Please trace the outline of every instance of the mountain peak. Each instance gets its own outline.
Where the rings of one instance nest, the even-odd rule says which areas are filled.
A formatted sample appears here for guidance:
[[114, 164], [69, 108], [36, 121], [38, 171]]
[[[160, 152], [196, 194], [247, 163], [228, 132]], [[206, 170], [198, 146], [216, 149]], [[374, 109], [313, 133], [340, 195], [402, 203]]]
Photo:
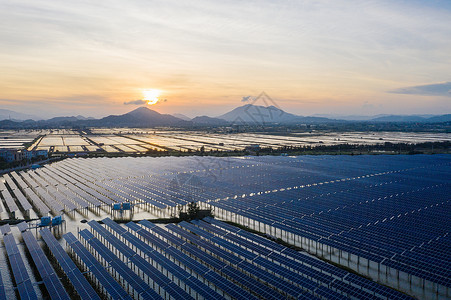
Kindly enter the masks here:
[[147, 107], [143, 106], [141, 107], [139, 107], [127, 113], [127, 114], [136, 113], [140, 113], [157, 112]]
[[158, 112], [143, 106], [135, 109], [125, 114], [121, 115], [112, 115], [93, 122], [102, 126], [116, 126], [139, 127], [167, 126], [175, 126], [184, 124], [185, 121], [170, 115], [157, 113]]

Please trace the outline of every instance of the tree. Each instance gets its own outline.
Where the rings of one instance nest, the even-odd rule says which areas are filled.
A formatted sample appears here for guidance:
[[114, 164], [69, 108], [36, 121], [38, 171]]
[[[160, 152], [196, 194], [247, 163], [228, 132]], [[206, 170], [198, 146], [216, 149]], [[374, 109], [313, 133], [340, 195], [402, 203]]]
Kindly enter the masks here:
[[196, 218], [198, 214], [200, 209], [197, 203], [195, 202], [190, 202], [192, 203], [188, 204], [188, 218], [190, 219], [194, 219]]

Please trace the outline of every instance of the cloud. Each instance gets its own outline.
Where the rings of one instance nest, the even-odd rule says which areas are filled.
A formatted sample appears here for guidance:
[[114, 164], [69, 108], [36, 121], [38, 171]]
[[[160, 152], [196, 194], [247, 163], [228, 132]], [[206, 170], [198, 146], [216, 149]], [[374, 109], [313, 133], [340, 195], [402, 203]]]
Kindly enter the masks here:
[[139, 99], [140, 100], [136, 100], [128, 101], [124, 102], [124, 105], [138, 105], [147, 104], [147, 100]]
[[436, 96], [446, 96], [451, 97], [451, 82], [445, 82], [443, 83], [431, 84], [414, 86], [401, 88], [390, 91], [389, 90], [390, 93], [403, 94], [417, 95]]
[[[136, 100], [126, 101], [122, 104], [127, 105], [139, 105], [148, 104], [148, 100], [140, 99]], [[155, 104], [169, 101], [166, 99], [157, 99], [159, 100], [155, 103], [152, 104]]]
[[251, 100], [251, 96], [244, 96], [246, 97], [242, 97], [241, 102], [249, 102]]

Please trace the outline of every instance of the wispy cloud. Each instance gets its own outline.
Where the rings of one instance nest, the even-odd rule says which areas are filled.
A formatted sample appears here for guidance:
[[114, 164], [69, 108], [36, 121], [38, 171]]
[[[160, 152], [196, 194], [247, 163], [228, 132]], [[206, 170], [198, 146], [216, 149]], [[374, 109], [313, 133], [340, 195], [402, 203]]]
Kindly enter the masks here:
[[139, 105], [146, 104], [147, 102], [147, 100], [145, 100], [139, 99], [141, 100], [136, 100], [128, 101], [124, 102], [124, 105]]
[[403, 94], [415, 95], [436, 96], [446, 96], [451, 97], [451, 82], [445, 82], [443, 83], [431, 84], [425, 85], [421, 85], [408, 87], [400, 88], [390, 91], [389, 90], [390, 93]]

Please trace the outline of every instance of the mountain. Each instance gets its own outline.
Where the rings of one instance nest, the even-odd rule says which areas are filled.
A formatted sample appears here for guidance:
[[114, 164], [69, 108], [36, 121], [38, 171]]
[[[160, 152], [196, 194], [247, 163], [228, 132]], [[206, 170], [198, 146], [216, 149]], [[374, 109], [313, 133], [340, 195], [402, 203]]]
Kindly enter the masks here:
[[209, 117], [207, 116], [199, 116], [194, 118], [190, 121], [195, 125], [202, 125], [217, 126], [221, 126], [229, 124], [229, 122], [223, 119]]
[[322, 117], [330, 119], [342, 120], [347, 121], [367, 121], [371, 120], [375, 118], [387, 116], [389, 115], [384, 114], [370, 116], [372, 115], [344, 115], [326, 114], [314, 114], [313, 117]]
[[130, 112], [122, 115], [112, 115], [96, 120], [78, 121], [87, 126], [93, 126], [108, 127], [112, 126], [117, 127], [143, 127], [166, 126], [181, 126], [189, 124], [189, 122], [178, 118], [168, 114], [161, 114], [157, 112], [146, 107], [140, 107]]
[[26, 114], [13, 111], [5, 109], [0, 109], [0, 120], [13, 120], [20, 121], [32, 119], [33, 120], [39, 120], [42, 119], [36, 116]]
[[79, 120], [81, 120], [80, 119], [74, 116], [69, 116], [71, 117], [55, 117], [47, 120], [44, 122], [51, 123], [60, 123], [75, 122]]
[[306, 123], [334, 122], [337, 121], [322, 117], [308, 117], [298, 116], [284, 111], [274, 106], [267, 106], [269, 107], [247, 104], [246, 105], [238, 107], [227, 113], [217, 117], [219, 119], [223, 119], [232, 123], [233, 124], [254, 124], [258, 125], [269, 124], [285, 124]]
[[428, 119], [425, 119], [424, 117], [412, 115], [389, 115], [387, 116], [377, 117], [370, 120], [370, 121], [377, 122], [424, 122]]
[[186, 121], [190, 121], [192, 119], [187, 116], [183, 114], [179, 113], [172, 113], [174, 114], [170, 114], [173, 116]]
[[[431, 115], [380, 115], [371, 117], [355, 116], [348, 116], [359, 120], [344, 120], [337, 116], [333, 119], [322, 116], [300, 116], [288, 113], [274, 106], [260, 106], [249, 104], [236, 108], [220, 116], [215, 118], [207, 116], [198, 116], [189, 121], [167, 114], [161, 114], [146, 107], [141, 107], [122, 115], [112, 115], [99, 119], [88, 118], [81, 116], [56, 117], [46, 120], [39, 120], [27, 119], [22, 121], [12, 118], [14, 111], [0, 109], [0, 115], [7, 113], [9, 118], [0, 120], [0, 128], [6, 129], [49, 128], [67, 127], [71, 128], [88, 127], [145, 127], [174, 126], [187, 127], [195, 125], [202, 126], [256, 125], [277, 124], [300, 124], [331, 123], [368, 122], [393, 123], [397, 122], [428, 123], [436, 123], [451, 122], [451, 114], [437, 116]], [[28, 115], [20, 114], [23, 117]], [[180, 117], [187, 117], [179, 114]]]
[[446, 114], [444, 115], [390, 115], [374, 118], [369, 121], [378, 122], [405, 122], [428, 123], [451, 122], [451, 114]]
[[79, 120], [93, 120], [96, 118], [90, 117], [85, 117], [81, 115], [78, 115], [74, 118], [77, 118]]
[[442, 122], [451, 122], [451, 114], [444, 114], [446, 115], [435, 116], [427, 119], [427, 122], [437, 123]]

